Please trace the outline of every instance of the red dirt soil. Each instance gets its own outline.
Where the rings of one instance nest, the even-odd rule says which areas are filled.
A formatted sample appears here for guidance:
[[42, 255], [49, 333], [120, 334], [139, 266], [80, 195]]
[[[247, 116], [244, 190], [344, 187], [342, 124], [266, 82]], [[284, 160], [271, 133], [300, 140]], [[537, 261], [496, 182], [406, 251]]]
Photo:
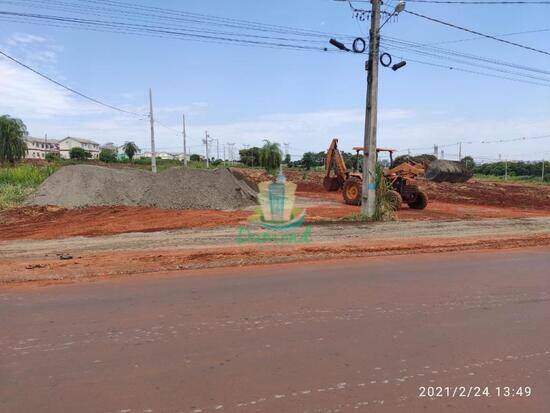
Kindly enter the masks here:
[[0, 286], [15, 285], [33, 280], [39, 285], [93, 278], [111, 278], [120, 276], [204, 268], [212, 268], [280, 263], [302, 261], [314, 261], [344, 258], [425, 253], [529, 247], [550, 245], [550, 237], [546, 235], [522, 237], [495, 237], [489, 240], [485, 239], [469, 238], [455, 239], [451, 238], [403, 240], [374, 240], [367, 243], [334, 245], [255, 246], [208, 248], [200, 252], [180, 250], [130, 251], [115, 251], [83, 254], [71, 260], [61, 261], [56, 257], [46, 257], [38, 259], [16, 259], [0, 261]]
[[[437, 183], [418, 179], [418, 184], [427, 194], [430, 200], [451, 203], [518, 208], [524, 208], [530, 210], [550, 210], [550, 185], [541, 185], [526, 183], [508, 183], [476, 180], [472, 179], [465, 183]], [[323, 188], [324, 171], [311, 171], [307, 172], [287, 169], [284, 171], [286, 178], [298, 184], [297, 191], [304, 192], [319, 193], [322, 197], [329, 196], [333, 199], [342, 201], [340, 192], [328, 193]], [[265, 173], [243, 168], [238, 170], [256, 182], [270, 179]]]
[[[235, 226], [245, 221], [251, 215], [251, 211], [179, 210], [167, 210], [137, 207], [96, 207], [70, 210], [56, 207], [24, 207], [0, 211], [0, 240], [27, 239], [56, 239], [73, 236], [93, 236], [110, 235], [133, 232], [148, 232], [186, 228], [210, 228], [224, 226]], [[466, 183], [457, 184], [424, 182], [419, 185], [427, 191], [430, 202], [426, 210], [413, 210], [404, 205], [397, 215], [397, 220], [430, 220], [496, 218], [514, 218], [534, 216], [550, 216], [550, 186], [522, 184], [508, 184], [473, 180]], [[323, 172], [307, 172], [288, 169], [284, 172], [288, 179], [298, 184], [297, 195], [311, 200], [306, 205], [306, 221], [311, 223], [350, 218], [359, 214], [361, 208], [344, 204], [341, 192], [327, 192], [322, 188]], [[269, 176], [263, 171], [254, 169], [237, 169], [256, 182], [270, 180]]]
[[150, 232], [182, 228], [209, 228], [223, 226], [237, 225], [241, 222], [246, 220], [251, 213], [246, 211], [188, 210], [168, 210], [138, 207], [94, 207], [78, 209], [67, 209], [50, 206], [46, 207], [27, 207], [8, 210], [0, 213], [0, 240], [21, 239], [54, 239], [75, 236], [92, 236], [109, 235], [132, 232]]

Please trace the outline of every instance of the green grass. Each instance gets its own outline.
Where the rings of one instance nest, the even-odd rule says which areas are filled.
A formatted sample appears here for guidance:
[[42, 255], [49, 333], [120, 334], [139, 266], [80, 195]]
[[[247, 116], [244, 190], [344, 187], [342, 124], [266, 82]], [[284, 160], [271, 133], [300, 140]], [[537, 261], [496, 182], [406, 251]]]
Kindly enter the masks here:
[[21, 164], [14, 166], [6, 166], [0, 167], [0, 184], [19, 184], [25, 186], [31, 186], [35, 187], [39, 185], [57, 169], [56, 166], [50, 165], [43, 165]]
[[491, 175], [475, 174], [473, 178], [483, 181], [511, 182], [514, 183], [524, 183], [546, 185], [550, 185], [550, 173], [544, 177], [546, 181], [542, 182], [541, 177], [527, 176], [517, 176], [509, 175], [507, 180], [504, 179], [504, 176]]
[[27, 196], [49, 176], [57, 169], [57, 166], [51, 165], [43, 165], [21, 164], [14, 166], [0, 166], [0, 210], [19, 205], [24, 201]]
[[12, 184], [0, 183], [0, 210], [20, 205], [23, 203], [26, 198], [34, 189], [34, 187], [25, 186], [20, 184]]

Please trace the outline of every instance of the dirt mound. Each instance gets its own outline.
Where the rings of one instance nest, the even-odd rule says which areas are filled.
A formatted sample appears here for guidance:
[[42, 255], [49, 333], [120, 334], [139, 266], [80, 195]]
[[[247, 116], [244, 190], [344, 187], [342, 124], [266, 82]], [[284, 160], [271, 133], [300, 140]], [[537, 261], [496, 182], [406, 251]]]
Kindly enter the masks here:
[[468, 181], [473, 176], [473, 172], [469, 170], [463, 163], [454, 161], [436, 160], [429, 164], [425, 174], [426, 179], [436, 182], [445, 182], [460, 183]]
[[169, 209], [187, 209], [191, 208], [204, 209], [232, 210], [256, 204], [256, 192], [242, 180], [237, 179], [228, 169], [206, 170], [183, 168], [172, 168], [160, 174], [153, 174], [143, 170], [116, 169], [87, 165], [74, 165], [62, 168], [48, 178], [27, 201], [27, 205], [54, 205], [70, 208], [94, 206], [142, 206]]
[[455, 203], [469, 204], [530, 209], [535, 210], [550, 210], [550, 186], [543, 185], [510, 183], [483, 181], [473, 179], [465, 183], [438, 183], [426, 181], [421, 182], [420, 185], [427, 193], [430, 199], [446, 202]]
[[[325, 192], [323, 185], [324, 172], [316, 171], [306, 171], [284, 167], [283, 172], [287, 180], [297, 184], [297, 191], [306, 192]], [[269, 175], [263, 170], [248, 168], [231, 168], [233, 173], [243, 176], [257, 184], [266, 181], [271, 181], [275, 178]]]

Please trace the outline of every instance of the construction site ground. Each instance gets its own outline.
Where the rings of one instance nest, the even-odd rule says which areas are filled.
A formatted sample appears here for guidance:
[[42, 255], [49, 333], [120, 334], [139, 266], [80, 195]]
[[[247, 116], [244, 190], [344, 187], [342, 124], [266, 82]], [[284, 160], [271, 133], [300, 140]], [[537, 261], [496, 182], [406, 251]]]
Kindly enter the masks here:
[[[267, 245], [238, 242], [238, 230], [253, 212], [254, 207], [236, 211], [190, 210], [169, 210], [135, 207], [97, 207], [77, 209], [65, 209], [53, 206], [16, 208], [0, 212], [0, 283], [16, 283], [26, 281], [55, 282], [94, 277], [104, 277], [208, 267], [231, 266], [389, 254], [530, 246], [550, 244], [550, 186], [523, 184], [509, 184], [474, 180], [461, 184], [421, 182], [421, 186], [428, 194], [430, 202], [426, 210], [412, 210], [405, 205], [397, 214], [396, 221], [381, 223], [360, 223], [353, 221], [359, 214], [359, 207], [344, 204], [340, 192], [327, 193], [322, 187], [323, 173], [288, 170], [286, 174], [288, 179], [298, 184], [296, 206], [306, 210], [306, 224], [311, 225], [311, 242], [301, 245]], [[257, 182], [269, 179], [263, 172], [251, 169], [241, 169], [247, 176]]]

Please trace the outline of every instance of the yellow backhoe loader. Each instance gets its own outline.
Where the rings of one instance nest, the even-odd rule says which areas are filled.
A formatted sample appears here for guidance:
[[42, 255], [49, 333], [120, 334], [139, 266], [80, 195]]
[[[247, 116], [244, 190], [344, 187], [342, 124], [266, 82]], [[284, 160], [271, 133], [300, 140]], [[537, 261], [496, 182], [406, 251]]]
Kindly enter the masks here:
[[[393, 208], [398, 209], [404, 201], [412, 209], [425, 209], [428, 203], [428, 196], [418, 188], [415, 178], [424, 174], [425, 168], [422, 164], [411, 161], [403, 163], [395, 167], [393, 165], [393, 157], [394, 149], [377, 148], [377, 154], [384, 151], [390, 154], [390, 167], [384, 170], [384, 177], [391, 187], [390, 195]], [[358, 171], [360, 155], [366, 148], [360, 147], [353, 147], [356, 153], [354, 170], [348, 171], [343, 157], [338, 148], [338, 139], [333, 139], [329, 147], [325, 161], [326, 174], [323, 182], [324, 188], [328, 191], [336, 191], [342, 189], [343, 196], [345, 203], [353, 205], [361, 205], [363, 175]]]

